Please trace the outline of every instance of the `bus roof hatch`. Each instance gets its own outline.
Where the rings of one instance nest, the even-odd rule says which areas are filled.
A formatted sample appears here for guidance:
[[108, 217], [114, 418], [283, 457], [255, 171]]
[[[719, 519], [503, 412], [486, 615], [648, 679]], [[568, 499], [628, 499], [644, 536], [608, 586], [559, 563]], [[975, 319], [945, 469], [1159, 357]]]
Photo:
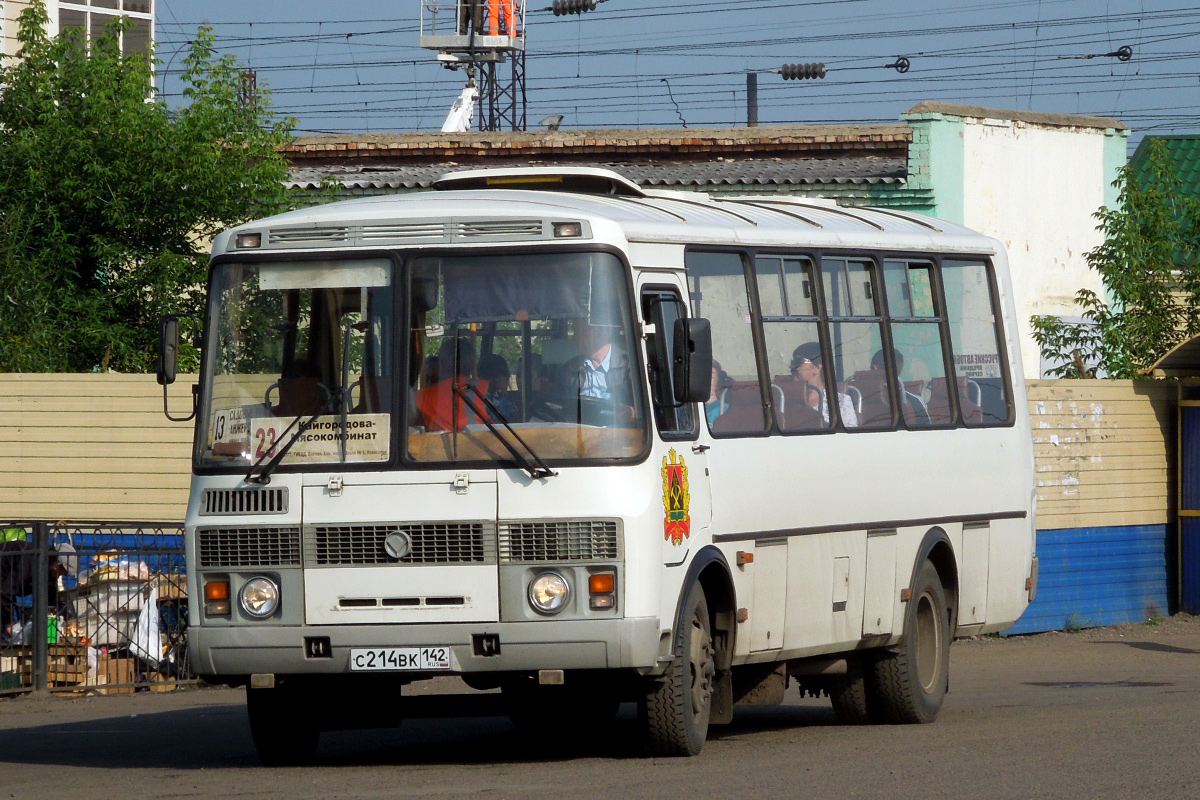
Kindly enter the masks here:
[[433, 183], [434, 188], [440, 190], [467, 189], [514, 189], [573, 192], [580, 193], [640, 197], [646, 196], [646, 192], [634, 182], [611, 170], [588, 167], [527, 167], [523, 168], [501, 168], [458, 171], [444, 174]]

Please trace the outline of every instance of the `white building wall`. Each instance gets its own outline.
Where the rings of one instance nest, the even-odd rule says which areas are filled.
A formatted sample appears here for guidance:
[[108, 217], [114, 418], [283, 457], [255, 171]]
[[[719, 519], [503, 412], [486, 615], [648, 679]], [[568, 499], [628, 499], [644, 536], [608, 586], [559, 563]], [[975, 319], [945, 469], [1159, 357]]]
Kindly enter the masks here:
[[1023, 362], [1028, 379], [1040, 377], [1041, 354], [1031, 335], [1030, 316], [1046, 314], [1076, 318], [1075, 293], [1086, 287], [1102, 295], [1104, 290], [1099, 275], [1087, 266], [1085, 254], [1103, 241], [1093, 215], [1104, 203], [1109, 176], [1105, 167], [1106, 130], [1071, 126], [1043, 126], [1020, 120], [966, 119], [963, 128], [963, 224], [1000, 240], [1008, 251], [1021, 336]]

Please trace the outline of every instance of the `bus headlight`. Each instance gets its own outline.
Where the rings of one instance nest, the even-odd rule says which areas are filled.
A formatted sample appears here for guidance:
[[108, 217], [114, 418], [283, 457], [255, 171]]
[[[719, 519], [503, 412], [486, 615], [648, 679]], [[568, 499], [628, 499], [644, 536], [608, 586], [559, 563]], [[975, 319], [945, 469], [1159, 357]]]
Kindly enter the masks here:
[[556, 572], [543, 572], [534, 577], [529, 586], [528, 594], [530, 603], [534, 610], [542, 614], [551, 615], [559, 613], [566, 607], [570, 598], [570, 585], [564, 576]]
[[278, 585], [271, 578], [259, 576], [247, 581], [243, 586], [240, 592], [240, 604], [243, 610], [251, 617], [262, 619], [272, 616], [279, 607], [280, 591]]

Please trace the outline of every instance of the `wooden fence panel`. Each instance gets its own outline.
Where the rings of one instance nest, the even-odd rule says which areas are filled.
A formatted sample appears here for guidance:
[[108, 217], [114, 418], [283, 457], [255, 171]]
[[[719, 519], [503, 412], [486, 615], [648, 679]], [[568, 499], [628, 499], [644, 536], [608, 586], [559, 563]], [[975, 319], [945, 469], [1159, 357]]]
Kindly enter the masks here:
[[1169, 524], [1175, 505], [1175, 429], [1176, 383], [1167, 381], [1040, 380], [1027, 382], [1038, 489], [1037, 528], [1045, 530]]
[[[162, 389], [151, 375], [87, 374], [0, 374], [0, 519], [183, 521], [190, 481], [192, 423], [173, 423], [163, 416]], [[191, 409], [192, 376], [182, 376], [170, 389], [171, 412], [180, 417]]]

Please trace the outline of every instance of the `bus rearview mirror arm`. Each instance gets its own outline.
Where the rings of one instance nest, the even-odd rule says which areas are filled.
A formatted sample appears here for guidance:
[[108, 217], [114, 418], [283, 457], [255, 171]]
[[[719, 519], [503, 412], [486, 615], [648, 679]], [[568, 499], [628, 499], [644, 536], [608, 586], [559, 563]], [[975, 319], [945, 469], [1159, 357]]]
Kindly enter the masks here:
[[158, 349], [157, 382], [163, 387], [163, 405], [164, 415], [171, 421], [185, 422], [195, 418], [198, 406], [198, 386], [192, 385], [192, 409], [190, 414], [184, 417], [176, 417], [171, 414], [168, 407], [167, 386], [175, 382], [177, 376], [179, 340], [179, 315], [169, 314], [160, 318], [159, 328]]

